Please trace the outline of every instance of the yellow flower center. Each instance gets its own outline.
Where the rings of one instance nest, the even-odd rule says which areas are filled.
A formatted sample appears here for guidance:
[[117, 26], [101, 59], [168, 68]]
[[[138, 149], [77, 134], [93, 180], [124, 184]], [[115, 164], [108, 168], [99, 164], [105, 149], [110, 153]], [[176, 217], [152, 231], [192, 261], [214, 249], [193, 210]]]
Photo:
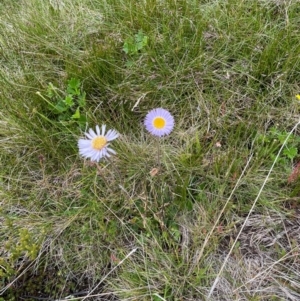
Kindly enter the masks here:
[[153, 126], [157, 129], [162, 129], [164, 128], [166, 124], [166, 120], [164, 118], [160, 117], [155, 117], [157, 118], [154, 118], [153, 122]]
[[96, 150], [101, 150], [107, 143], [107, 139], [103, 136], [98, 136], [94, 138], [93, 137], [91, 144], [92, 142], [92, 148]]

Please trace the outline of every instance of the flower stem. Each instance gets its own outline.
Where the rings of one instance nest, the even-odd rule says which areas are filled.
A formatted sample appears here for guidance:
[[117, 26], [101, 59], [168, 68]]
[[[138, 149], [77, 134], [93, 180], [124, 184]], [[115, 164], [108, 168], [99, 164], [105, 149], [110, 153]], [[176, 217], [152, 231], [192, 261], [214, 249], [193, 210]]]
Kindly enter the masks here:
[[161, 157], [160, 159], [161, 155], [161, 149], [160, 144], [160, 140], [158, 137], [157, 142], [157, 164], [159, 169], [161, 165]]

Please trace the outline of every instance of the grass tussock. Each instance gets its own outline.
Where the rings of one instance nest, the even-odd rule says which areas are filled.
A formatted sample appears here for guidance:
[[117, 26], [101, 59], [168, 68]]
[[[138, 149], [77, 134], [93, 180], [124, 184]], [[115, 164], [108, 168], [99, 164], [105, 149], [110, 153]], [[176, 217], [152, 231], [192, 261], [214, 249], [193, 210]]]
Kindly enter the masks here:
[[[298, 151], [300, 142], [298, 134], [299, 102], [295, 95], [299, 93], [299, 10], [297, 1], [181, 1], [83, 0], [79, 1], [24, 0], [0, 2], [0, 156], [1, 160], [0, 181], [0, 300], [38, 299], [79, 300], [299, 300], [299, 249], [299, 206]], [[99, 124], [116, 129], [121, 136], [111, 143], [117, 155], [97, 163], [79, 158], [77, 143], [87, 129]], [[159, 140], [144, 129], [143, 120], [148, 111], [158, 107], [166, 108], [175, 118], [175, 127], [172, 134]]]

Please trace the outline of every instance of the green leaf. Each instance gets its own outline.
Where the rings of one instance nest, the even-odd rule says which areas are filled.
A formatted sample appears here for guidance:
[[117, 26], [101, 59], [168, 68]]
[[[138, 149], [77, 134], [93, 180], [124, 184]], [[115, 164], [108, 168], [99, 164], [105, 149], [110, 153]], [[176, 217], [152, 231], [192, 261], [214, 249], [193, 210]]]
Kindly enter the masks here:
[[67, 95], [64, 100], [64, 102], [69, 108], [73, 106], [74, 104], [74, 103], [72, 95]]
[[79, 119], [80, 117], [80, 107], [77, 107], [76, 112], [70, 117], [73, 119]]
[[292, 160], [293, 159], [297, 156], [298, 152], [297, 148], [295, 147], [291, 147], [289, 148], [285, 148], [283, 152], [284, 155], [288, 157], [288, 158]]
[[176, 224], [175, 224], [171, 226], [170, 231], [175, 241], [179, 242], [181, 237], [181, 233]]
[[74, 90], [79, 88], [80, 86], [80, 80], [75, 78], [71, 78], [68, 82], [68, 87], [73, 88]]
[[126, 67], [130, 68], [131, 67], [134, 65], [134, 62], [130, 60], [125, 63]]
[[136, 36], [135, 34], [135, 38], [136, 46], [137, 50], [141, 50], [142, 49], [147, 45], [148, 41], [148, 36], [144, 35], [142, 31], [140, 30]]
[[143, 49], [148, 43], [148, 36], [144, 35], [144, 34], [140, 29], [139, 32], [132, 37], [129, 38], [125, 40], [123, 47], [123, 51], [127, 54], [132, 55], [137, 53], [138, 51]]
[[127, 54], [135, 54], [137, 51], [136, 45], [130, 40], [126, 40], [123, 47], [123, 51]]
[[139, 33], [135, 35], [135, 39], [136, 43], [143, 42], [143, 41], [145, 37], [147, 38], [147, 36], [145, 36], [143, 32], [141, 31], [143, 30], [139, 30], [138, 32]]
[[85, 115], [81, 115], [79, 119], [78, 120], [79, 123], [85, 125], [87, 121], [87, 119]]
[[135, 41], [138, 42], [142, 41], [143, 37], [144, 36], [142, 31], [140, 29], [137, 34], [135, 36]]
[[[288, 135], [288, 133], [279, 133], [278, 136], [278, 140], [279, 140], [282, 145], [286, 139]], [[291, 138], [290, 136], [289, 141]]]
[[69, 121], [70, 117], [70, 114], [66, 112], [67, 113], [61, 114], [59, 115], [58, 118], [59, 121]]
[[68, 82], [67, 88], [67, 92], [70, 94], [75, 95], [79, 95], [80, 93], [80, 80], [75, 78], [71, 78]]
[[81, 107], [85, 107], [86, 105], [86, 93], [84, 92], [78, 96], [78, 100], [77, 101], [79, 106]]
[[55, 91], [56, 89], [54, 85], [50, 82], [48, 85], [46, 95], [51, 98], [54, 96], [55, 96]]
[[129, 47], [128, 42], [125, 41], [123, 47], [122, 51], [123, 50], [127, 55], [129, 52]]
[[56, 112], [54, 113], [58, 114], [62, 113], [68, 110], [68, 108], [63, 101], [60, 100], [54, 107], [54, 108]]

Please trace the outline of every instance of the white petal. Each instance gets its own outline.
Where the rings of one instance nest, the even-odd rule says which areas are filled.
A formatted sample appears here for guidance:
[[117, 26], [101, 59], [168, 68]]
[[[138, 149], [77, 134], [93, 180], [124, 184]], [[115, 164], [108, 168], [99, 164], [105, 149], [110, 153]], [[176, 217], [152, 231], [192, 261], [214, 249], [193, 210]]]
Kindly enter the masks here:
[[79, 151], [80, 154], [89, 156], [92, 150], [89, 148], [80, 148]]
[[81, 148], [86, 148], [91, 146], [91, 141], [89, 140], [83, 139], [79, 139], [78, 142], [78, 147]]
[[94, 161], [99, 162], [99, 161], [101, 158], [100, 152], [95, 152], [91, 157], [91, 161]]
[[92, 137], [93, 138], [97, 136], [93, 129], [90, 128], [89, 131], [89, 133]]
[[107, 151], [110, 152], [115, 155], [116, 153], [117, 152], [112, 149], [108, 147], [107, 146]]
[[85, 133], [86, 137], [90, 139], [91, 139], [95, 138], [89, 134], [90, 133]]
[[103, 148], [103, 157], [110, 157], [110, 155], [109, 155], [106, 147], [104, 150]]
[[114, 130], [109, 130], [106, 135], [107, 136], [105, 136], [108, 141], [114, 140], [115, 139], [119, 137], [119, 133]]
[[91, 157], [91, 151], [89, 150], [81, 150], [79, 151], [80, 155], [81, 155], [87, 158]]
[[106, 147], [102, 149], [102, 157], [106, 157], [107, 155], [107, 148]]
[[96, 132], [99, 137], [100, 135], [100, 130], [98, 125], [96, 125]]
[[103, 125], [102, 126], [102, 130], [101, 135], [104, 136], [105, 136], [105, 132], [106, 126], [105, 124]]

